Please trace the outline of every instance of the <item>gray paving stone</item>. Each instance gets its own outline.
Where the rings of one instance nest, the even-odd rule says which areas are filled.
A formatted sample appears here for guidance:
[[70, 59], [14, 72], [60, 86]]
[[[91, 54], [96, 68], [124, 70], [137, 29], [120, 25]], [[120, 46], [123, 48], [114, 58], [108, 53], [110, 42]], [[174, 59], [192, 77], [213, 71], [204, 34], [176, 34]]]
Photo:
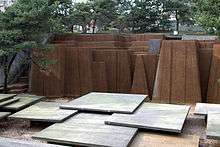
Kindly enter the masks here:
[[4, 101], [0, 102], [0, 107], [4, 107], [5, 106], [16, 102], [19, 101], [20, 98], [18, 98], [14, 97], [14, 98]]
[[120, 113], [133, 113], [138, 107], [147, 97], [147, 95], [131, 94], [126, 94], [106, 93], [99, 93], [93, 92], [76, 99], [75, 99], [67, 103], [60, 106], [60, 108], [67, 109], [72, 109], [88, 111], [108, 112], [111, 113], [115, 112]]
[[4, 138], [0, 137], [0, 147], [63, 147], [65, 146], [55, 145], [43, 143], [40, 143], [28, 141], [18, 140], [19, 139]]
[[184, 123], [190, 108], [190, 106], [181, 105], [163, 104], [147, 103], [143, 103], [139, 108], [134, 114], [118, 114], [114, 113], [106, 122], [106, 124], [123, 126], [132, 127], [138, 128], [155, 130], [166, 131], [170, 132], [181, 133]]
[[207, 130], [206, 132], [207, 138], [214, 139], [220, 139], [220, 112], [208, 112], [207, 121]]
[[2, 107], [1, 109], [8, 111], [18, 111], [22, 109], [27, 108], [29, 106], [34, 104], [38, 102], [45, 97], [41, 96], [31, 95], [25, 94], [21, 94], [23, 95], [18, 95], [14, 98], [19, 98], [19, 101], [16, 102], [12, 104]]
[[2, 102], [10, 99], [16, 96], [16, 94], [0, 94], [0, 102]]
[[11, 114], [10, 112], [0, 112], [0, 119], [1, 119], [5, 118]]
[[32, 136], [33, 138], [42, 140], [52, 142], [71, 145], [94, 146], [105, 146], [124, 147], [128, 146], [137, 132], [137, 129], [133, 128], [123, 127], [119, 126], [105, 125], [104, 122], [110, 115], [98, 114], [84, 113], [80, 113], [62, 123], [57, 123], [51, 126]]
[[59, 107], [60, 103], [52, 102], [40, 102], [38, 103], [20, 111], [10, 116], [10, 118], [29, 119], [27, 120], [36, 121], [54, 122], [61, 122], [77, 113], [77, 111], [75, 110], [68, 110], [60, 109]]
[[220, 104], [216, 104], [206, 103], [197, 103], [195, 109], [194, 114], [201, 115], [207, 115], [209, 111], [210, 112], [219, 112], [220, 114]]

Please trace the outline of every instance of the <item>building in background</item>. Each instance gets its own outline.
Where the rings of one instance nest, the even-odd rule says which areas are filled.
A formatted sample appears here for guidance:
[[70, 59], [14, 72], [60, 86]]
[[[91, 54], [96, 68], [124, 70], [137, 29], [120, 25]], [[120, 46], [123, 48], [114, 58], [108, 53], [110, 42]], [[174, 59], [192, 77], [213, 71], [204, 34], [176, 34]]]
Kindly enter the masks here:
[[16, 1], [14, 0], [0, 0], [0, 11], [5, 11], [6, 8], [11, 5]]

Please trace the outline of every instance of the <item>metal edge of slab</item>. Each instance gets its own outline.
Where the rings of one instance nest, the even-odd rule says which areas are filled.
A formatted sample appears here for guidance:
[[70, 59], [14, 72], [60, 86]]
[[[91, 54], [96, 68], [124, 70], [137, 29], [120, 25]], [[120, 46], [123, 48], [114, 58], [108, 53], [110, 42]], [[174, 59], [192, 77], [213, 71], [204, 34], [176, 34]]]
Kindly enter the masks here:
[[[74, 141], [70, 142], [72, 141], [66, 141], [59, 139], [61, 140], [57, 139], [52, 139], [44, 137], [40, 137], [33, 135], [32, 134], [31, 138], [34, 139], [40, 140], [48, 142], [61, 144], [65, 145], [69, 145], [73, 146], [71, 145], [78, 146], [88, 146], [99, 147], [103, 147], [103, 145], [99, 145], [86, 143], [72, 142]], [[133, 135], [130, 139], [127, 145], [125, 146], [128, 147], [130, 145], [136, 136], [138, 132], [138, 129], [137, 128], [133, 128], [136, 129], [134, 134]]]
[[39, 142], [32, 141], [22, 140], [10, 138], [0, 137], [0, 145], [1, 147], [6, 146], [3, 144], [6, 144], [7, 147], [10, 147], [7, 145], [13, 146], [11, 145], [15, 146], [16, 144], [16, 147], [28, 146], [33, 147], [64, 147], [64, 146], [52, 144], [43, 143]]
[[135, 133], [134, 134], [131, 138], [127, 146], [130, 146], [134, 139], [138, 133], [138, 128], [133, 128], [136, 129]]
[[[220, 133], [219, 135], [218, 137], [216, 134], [211, 135], [213, 134], [212, 133], [208, 133], [208, 126], [209, 120], [208, 122], [209, 118], [209, 114], [207, 114], [207, 120], [206, 133], [206, 138], [208, 139], [212, 139], [219, 140], [220, 138]], [[217, 114], [219, 114], [218, 112]], [[220, 126], [220, 123], [219, 124]]]
[[[0, 119], [3, 119], [9, 116], [10, 115], [12, 114], [9, 112], [3, 112], [6, 114], [2, 116], [0, 116]], [[1, 111], [0, 113], [1, 115]]]
[[[193, 114], [198, 115], [207, 116], [208, 114], [208, 110], [209, 112], [208, 108], [212, 105], [214, 106], [219, 105], [220, 108], [220, 104], [210, 103], [196, 103], [195, 109]], [[207, 109], [205, 111], [201, 112], [198, 111], [202, 108], [203, 109]], [[200, 106], [201, 105], [203, 106]]]
[[95, 112], [110, 113], [116, 113], [129, 114], [133, 114], [144, 102], [148, 97], [149, 100], [149, 98], [146, 94], [146, 97], [141, 100], [141, 102], [137, 105], [135, 109], [131, 111], [126, 111], [120, 110], [122, 111], [118, 110], [104, 110], [93, 108], [80, 108], [72, 106], [66, 105], [64, 104], [59, 106], [60, 109], [74, 110], [85, 111]]
[[208, 139], [212, 139], [219, 140], [220, 138], [220, 136], [213, 135], [209, 134], [206, 134], [206, 138]]
[[62, 119], [39, 119], [29, 118], [25, 118], [14, 116], [9, 116], [10, 119], [17, 119], [26, 120], [40, 122], [47, 122], [56, 123], [60, 123], [68, 119], [78, 113], [78, 112], [76, 109], [75, 112], [70, 115], [69, 115], [66, 117]]
[[204, 114], [197, 112], [193, 112], [194, 115], [202, 116], [206, 116], [208, 114]]
[[105, 110], [97, 109], [93, 108], [95, 109], [91, 108], [80, 108], [68, 106], [63, 106], [59, 108], [69, 110], [75, 110], [89, 112], [94, 112], [98, 113], [96, 112], [105, 113], [113, 113], [128, 114], [132, 114], [137, 108], [135, 110], [131, 111], [125, 111], [121, 110], [123, 111], [117, 110]]
[[12, 95], [0, 100], [0, 102], [3, 102], [13, 98], [17, 95], [15, 94], [10, 94]]
[[31, 138], [33, 139], [45, 141], [47, 142], [61, 144], [65, 145], [69, 145], [73, 146], [71, 145], [78, 146], [89, 146], [98, 147], [102, 147], [102, 145], [87, 144], [83, 143], [67, 141], [56, 139], [50, 139], [45, 137], [41, 137], [33, 136]]
[[0, 102], [0, 107], [3, 107], [14, 103], [18, 101], [19, 101], [20, 98], [14, 98], [7, 100], [3, 102]]
[[37, 100], [31, 102], [26, 105], [24, 105], [20, 107], [14, 108], [16, 107], [12, 108], [14, 107], [9, 107], [5, 106], [1, 108], [2, 110], [13, 111], [18, 111], [26, 108], [39, 102], [44, 98], [46, 97], [40, 97], [42, 98], [38, 98]]
[[182, 126], [181, 129], [180, 133], [182, 133], [183, 128], [186, 121], [187, 117], [189, 114], [192, 107], [193, 106], [188, 106], [188, 112], [186, 113], [184, 121]]
[[166, 132], [181, 133], [182, 131], [183, 130], [169, 129], [164, 128], [150, 127], [145, 126], [130, 124], [124, 123], [120, 123], [108, 121], [105, 121], [105, 124], [110, 125], [120, 126], [125, 127], [130, 127], [139, 129], [152, 130], [161, 131]]

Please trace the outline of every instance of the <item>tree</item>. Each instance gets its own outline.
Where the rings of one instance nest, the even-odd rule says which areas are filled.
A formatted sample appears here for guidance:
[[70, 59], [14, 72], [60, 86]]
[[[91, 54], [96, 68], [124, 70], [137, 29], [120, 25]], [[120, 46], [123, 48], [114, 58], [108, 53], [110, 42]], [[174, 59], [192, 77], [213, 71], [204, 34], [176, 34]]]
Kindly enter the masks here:
[[163, 5], [164, 5], [163, 8], [165, 11], [170, 13], [170, 15], [174, 16], [176, 20], [176, 31], [179, 31], [179, 24], [182, 23], [186, 23], [190, 24], [193, 23], [193, 18], [194, 2], [193, 4], [191, 0], [164, 0]]
[[196, 19], [208, 32], [218, 34], [216, 35], [220, 36], [220, 1], [216, 0], [199, 0], [197, 1], [196, 2], [197, 6], [197, 10]]
[[38, 65], [43, 69], [46, 69], [47, 66], [53, 62], [45, 57], [44, 58], [45, 53], [52, 50], [52, 46], [48, 45], [47, 41], [51, 36], [52, 34], [64, 31], [64, 29], [60, 18], [55, 15], [55, 14], [59, 8], [59, 3], [55, 1], [56, 2], [52, 2], [47, 0], [19, 0], [11, 6], [7, 8], [5, 12], [1, 12], [0, 19], [1, 24], [0, 27], [0, 54], [2, 59], [1, 66], [3, 67], [5, 76], [4, 85], [4, 92], [7, 93], [7, 87], [9, 71], [12, 64], [18, 52], [25, 48], [38, 50], [38, 54], [33, 54], [33, 56], [27, 59], [32, 61]]
[[128, 19], [129, 13], [132, 7], [133, 1], [134, 0], [118, 0], [117, 3], [117, 17], [116, 19], [112, 21], [111, 26], [115, 28], [119, 29], [119, 32], [122, 32], [124, 29], [129, 27]]
[[[94, 25], [92, 26], [96, 26], [96, 25], [100, 28], [104, 30], [107, 30], [107, 28], [111, 23], [113, 21], [117, 18], [117, 3], [113, 0], [90, 0], [89, 3], [91, 6], [91, 17], [94, 22]], [[94, 29], [96, 28], [93, 28], [93, 32], [94, 34]]]
[[70, 14], [70, 10], [73, 8], [73, 4], [72, 0], [61, 0], [63, 1], [57, 0], [53, 0], [55, 1], [51, 2], [52, 3], [50, 4], [57, 3], [58, 7], [55, 13], [55, 17], [60, 19], [61, 24], [65, 26], [63, 26], [66, 30], [67, 31], [71, 31], [72, 33], [72, 27], [71, 22], [69, 18]]
[[83, 32], [83, 33], [87, 33], [87, 25], [90, 23], [91, 19], [91, 5], [87, 3], [75, 3], [73, 7], [70, 11], [70, 15], [69, 18], [71, 23], [72, 21], [71, 25], [77, 25], [82, 26]]
[[113, 0], [90, 0], [84, 3], [75, 3], [70, 11], [70, 14], [69, 19], [71, 23], [71, 25], [77, 25], [82, 26], [83, 32], [84, 33], [88, 32], [87, 31], [87, 26], [90, 26], [90, 23], [93, 22], [93, 34], [94, 32], [95, 26], [98, 26], [99, 29], [107, 30], [107, 27], [110, 26], [111, 22], [115, 20], [117, 17], [117, 3]]
[[126, 22], [133, 32], [136, 28], [136, 31], [141, 32], [156, 32], [160, 30], [161, 28], [165, 29], [169, 24], [171, 22], [167, 19], [169, 19], [169, 13], [167, 13], [163, 7], [164, 3], [163, 4], [163, 0], [120, 0], [119, 3], [123, 6], [119, 7], [123, 10], [125, 10], [124, 13], [120, 13], [125, 17], [127, 18]]

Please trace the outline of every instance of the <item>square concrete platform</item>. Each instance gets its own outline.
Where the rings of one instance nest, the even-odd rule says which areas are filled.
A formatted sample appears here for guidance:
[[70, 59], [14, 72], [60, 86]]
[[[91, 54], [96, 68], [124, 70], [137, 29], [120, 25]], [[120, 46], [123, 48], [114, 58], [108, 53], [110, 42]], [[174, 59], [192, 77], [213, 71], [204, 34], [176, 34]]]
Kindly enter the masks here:
[[56, 145], [49, 144], [43, 143], [33, 142], [29, 141], [21, 140], [9, 138], [6, 138], [0, 137], [0, 147], [64, 147], [66, 146]]
[[219, 141], [220, 137], [220, 113], [218, 112], [208, 112], [207, 121], [207, 128], [206, 132], [207, 138], [212, 139], [218, 139]]
[[60, 103], [52, 102], [40, 102], [38, 103], [20, 111], [10, 116], [10, 118], [14, 118], [25, 119], [32, 121], [36, 121], [51, 122], [61, 122], [72, 116], [78, 112], [75, 110], [68, 110], [60, 109], [59, 107]]
[[149, 103], [143, 103], [139, 108], [134, 114], [118, 114], [114, 113], [106, 122], [106, 124], [114, 125], [131, 127], [138, 128], [154, 130], [166, 131], [169, 132], [181, 133], [185, 120], [190, 109], [190, 106], [182, 105], [163, 104]]
[[195, 109], [194, 114], [199, 115], [207, 115], [209, 111], [210, 112], [219, 112], [220, 114], [220, 104], [216, 104], [206, 103], [197, 103]]
[[11, 99], [17, 95], [15, 94], [0, 94], [0, 102], [1, 102]]
[[28, 107], [29, 106], [34, 104], [38, 102], [45, 97], [43, 96], [38, 96], [34, 95], [22, 94], [23, 95], [18, 95], [14, 98], [18, 98], [20, 99], [16, 102], [5, 106], [1, 108], [2, 110], [9, 111], [18, 111]]
[[8, 112], [0, 112], [0, 119], [3, 119], [7, 117], [12, 113]]
[[58, 123], [51, 126], [34, 135], [33, 138], [55, 143], [71, 145], [94, 146], [102, 146], [123, 147], [127, 147], [130, 143], [137, 132], [137, 129], [133, 128], [124, 127], [118, 126], [105, 125], [104, 122], [109, 116], [110, 115], [99, 114], [83, 113], [79, 113], [62, 123]]
[[133, 113], [138, 107], [147, 97], [147, 95], [131, 94], [126, 94], [106, 93], [101, 93], [93, 92], [73, 100], [67, 103], [60, 106], [60, 108], [65, 109], [70, 109], [86, 111], [95, 111], [99, 112], [116, 113]]

